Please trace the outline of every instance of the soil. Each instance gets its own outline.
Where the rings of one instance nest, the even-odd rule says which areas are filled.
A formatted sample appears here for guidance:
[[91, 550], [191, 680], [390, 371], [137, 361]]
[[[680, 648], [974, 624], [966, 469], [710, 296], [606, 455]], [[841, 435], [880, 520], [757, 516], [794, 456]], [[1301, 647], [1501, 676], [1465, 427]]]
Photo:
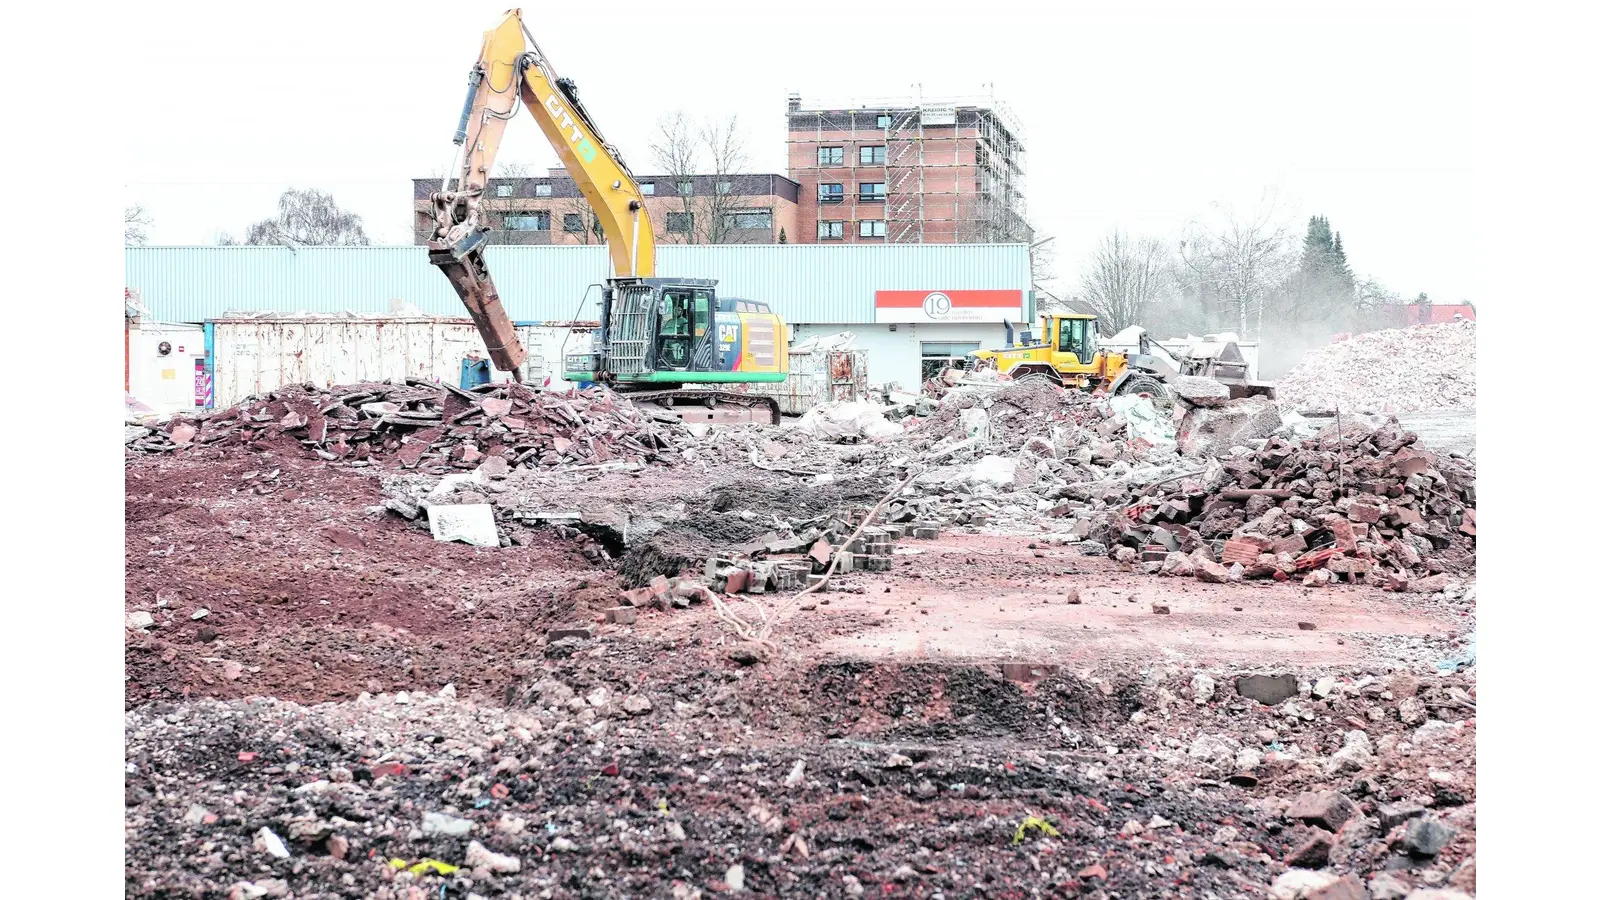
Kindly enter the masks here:
[[[1439, 674], [1435, 664], [1458, 655], [1472, 626], [1471, 605], [1351, 586], [1220, 585], [1134, 574], [1108, 559], [994, 530], [947, 527], [935, 541], [902, 540], [891, 572], [843, 575], [825, 594], [728, 598], [732, 611], [780, 616], [764, 663], [741, 665], [729, 653], [742, 644], [710, 606], [642, 610], [632, 626], [604, 622], [620, 591], [680, 565], [697, 572], [709, 550], [759, 538], [769, 529], [745, 509], [815, 517], [878, 500], [884, 480], [848, 478], [815, 488], [747, 465], [615, 473], [559, 483], [511, 480], [488, 488], [532, 508], [623, 509], [637, 521], [660, 514], [660, 529], [607, 560], [566, 530], [502, 521], [514, 544], [490, 549], [434, 541], [424, 526], [385, 509], [387, 468], [327, 466], [288, 447], [130, 458], [127, 471], [127, 612], [151, 612], [153, 628], [127, 630], [128, 896], [689, 897], [728, 892], [736, 864], [752, 896], [839, 897], [1264, 897], [1309, 828], [1284, 812], [1303, 791], [1339, 790], [1360, 812], [1333, 840], [1330, 875], [1472, 889], [1475, 847], [1475, 673]], [[1452, 831], [1438, 857], [1410, 857], [1377, 823], [1382, 804], [1415, 801]], [[388, 859], [465, 863], [471, 840], [520, 859], [520, 871], [409, 875]], [[1288, 672], [1301, 682], [1296, 698], [1272, 708], [1236, 694], [1234, 675]], [[470, 837], [429, 833], [418, 825], [433, 810], [476, 822]], [[1356, 730], [1374, 746], [1355, 768], [1332, 761]], [[1419, 714], [1456, 736], [1434, 743], [1418, 733]], [[288, 859], [261, 850], [263, 827], [288, 843]], [[551, 627], [586, 625], [594, 637], [550, 640]], [[1196, 697], [1197, 675], [1215, 682], [1214, 698]], [[503, 815], [527, 821], [522, 832], [496, 828]]]

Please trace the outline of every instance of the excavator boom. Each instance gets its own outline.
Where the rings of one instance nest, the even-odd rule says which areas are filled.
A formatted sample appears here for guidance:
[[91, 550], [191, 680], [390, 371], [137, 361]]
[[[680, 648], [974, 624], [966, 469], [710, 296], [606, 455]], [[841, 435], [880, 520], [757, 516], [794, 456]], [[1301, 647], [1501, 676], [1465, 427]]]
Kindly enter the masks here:
[[456, 151], [441, 189], [432, 196], [434, 231], [428, 243], [430, 262], [440, 267], [466, 306], [498, 370], [519, 373], [526, 356], [483, 259], [490, 226], [482, 200], [507, 122], [523, 108], [535, 120], [579, 188], [605, 234], [615, 277], [651, 277], [655, 272], [654, 231], [638, 185], [615, 148], [605, 142], [577, 98], [576, 88], [569, 80], [559, 79], [523, 24], [519, 9], [512, 9], [485, 34], [479, 56], [469, 75], [468, 92], [454, 140]]

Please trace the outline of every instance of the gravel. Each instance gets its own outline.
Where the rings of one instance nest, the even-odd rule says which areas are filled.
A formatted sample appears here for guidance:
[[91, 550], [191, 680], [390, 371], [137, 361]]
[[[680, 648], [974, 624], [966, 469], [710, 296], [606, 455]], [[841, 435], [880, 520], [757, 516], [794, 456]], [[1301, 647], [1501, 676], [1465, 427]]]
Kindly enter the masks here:
[[1312, 351], [1289, 373], [1275, 385], [1280, 408], [1288, 410], [1330, 410], [1336, 407], [1356, 413], [1400, 413], [1433, 409], [1469, 408], [1475, 406], [1476, 390], [1475, 323], [1469, 321], [1368, 332]]

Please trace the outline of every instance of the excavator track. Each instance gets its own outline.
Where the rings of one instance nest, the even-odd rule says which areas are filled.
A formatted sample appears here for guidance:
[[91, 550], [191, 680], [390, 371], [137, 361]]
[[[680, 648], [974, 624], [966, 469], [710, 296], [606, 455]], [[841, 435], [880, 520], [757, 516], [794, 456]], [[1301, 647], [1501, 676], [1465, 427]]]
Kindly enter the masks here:
[[626, 391], [621, 394], [635, 404], [656, 406], [677, 416], [685, 423], [778, 425], [782, 419], [776, 398], [738, 392], [688, 388], [656, 391]]

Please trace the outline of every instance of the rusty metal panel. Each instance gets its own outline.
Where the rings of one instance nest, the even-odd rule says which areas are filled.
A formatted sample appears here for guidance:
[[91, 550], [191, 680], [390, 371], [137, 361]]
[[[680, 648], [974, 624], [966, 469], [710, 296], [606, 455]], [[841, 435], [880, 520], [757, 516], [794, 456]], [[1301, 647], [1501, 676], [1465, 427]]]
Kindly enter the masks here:
[[801, 415], [818, 405], [829, 402], [845, 402], [867, 398], [867, 353], [862, 350], [790, 352], [790, 373], [782, 383], [754, 383], [743, 387], [747, 392], [771, 396], [777, 400], [781, 412], [786, 415]]

